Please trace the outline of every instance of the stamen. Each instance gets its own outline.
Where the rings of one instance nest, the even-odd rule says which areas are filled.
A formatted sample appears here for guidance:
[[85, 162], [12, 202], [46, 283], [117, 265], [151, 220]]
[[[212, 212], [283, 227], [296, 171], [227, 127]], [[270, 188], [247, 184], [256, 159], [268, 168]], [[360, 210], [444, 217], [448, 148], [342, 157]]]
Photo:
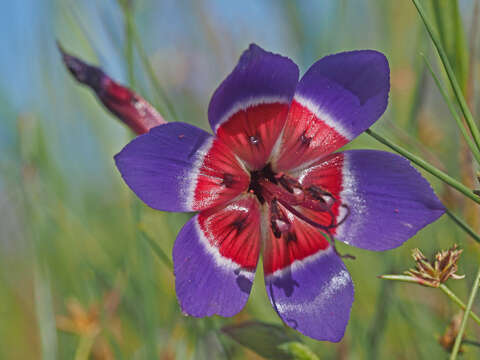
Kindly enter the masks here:
[[250, 136], [249, 139], [250, 143], [254, 145], [258, 145], [260, 141], [260, 139], [256, 136]]
[[291, 223], [279, 207], [276, 198], [273, 198], [270, 204], [271, 217], [270, 220], [272, 230], [276, 238], [280, 238], [283, 233], [288, 233], [291, 228]]
[[333, 249], [337, 256], [341, 257], [339, 258], [344, 258], [354, 260], [357, 258], [353, 255], [349, 254], [340, 254], [337, 249], [335, 245], [335, 240], [331, 234], [329, 232], [327, 235], [329, 239], [329, 241]]
[[325, 203], [333, 205], [336, 201], [335, 197], [329, 192], [322, 189], [316, 186], [312, 185], [307, 188], [307, 189], [311, 196], [317, 200], [321, 201]]
[[[273, 233], [276, 238], [280, 238], [284, 234], [290, 234], [292, 225], [286, 214], [280, 207], [279, 204], [296, 217], [330, 235], [331, 231], [343, 223], [350, 214], [350, 208], [345, 204], [339, 203], [339, 201], [332, 193], [315, 185], [310, 185], [305, 187], [295, 179], [283, 173], [276, 174], [272, 169], [269, 163], [263, 169], [250, 172], [251, 178], [249, 192], [256, 195], [261, 204], [267, 202], [270, 206], [270, 225]], [[295, 208], [298, 207], [325, 214], [330, 220], [327, 225], [318, 223]], [[334, 212], [333, 205], [338, 204], [337, 209], [345, 209], [342, 219], [337, 219], [338, 213]], [[228, 182], [227, 175], [223, 182]]]
[[306, 130], [305, 130], [300, 137], [301, 144], [307, 147], [310, 145], [312, 138], [307, 136], [306, 134]]
[[222, 184], [226, 186], [224, 187], [231, 188], [234, 182], [234, 178], [232, 174], [228, 173], [224, 173], [223, 175], [223, 179]]

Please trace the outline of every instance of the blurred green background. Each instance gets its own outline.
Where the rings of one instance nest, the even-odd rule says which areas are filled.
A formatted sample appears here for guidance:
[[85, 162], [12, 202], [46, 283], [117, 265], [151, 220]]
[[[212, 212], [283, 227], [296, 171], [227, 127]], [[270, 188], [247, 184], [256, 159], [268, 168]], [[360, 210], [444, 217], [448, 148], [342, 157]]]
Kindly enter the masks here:
[[[181, 120], [208, 129], [206, 111], [210, 97], [218, 84], [233, 68], [240, 54], [252, 41], [269, 50], [289, 56], [299, 64], [302, 73], [319, 57], [339, 51], [370, 48], [385, 52], [391, 65], [391, 88], [389, 108], [374, 128], [474, 188], [474, 167], [452, 119], [419, 54], [423, 51], [435, 65], [439, 62], [411, 1], [335, 0], [309, 1], [133, 0], [126, 4], [112, 0], [26, 0], [2, 2], [0, 14], [0, 263], [0, 359], [260, 359], [258, 355], [237, 344], [219, 331], [222, 326], [252, 319], [280, 324], [264, 290], [263, 275], [259, 270], [247, 308], [233, 318], [192, 319], [182, 315], [176, 301], [172, 271], [157, 257], [148, 238], [170, 255], [175, 236], [190, 215], [157, 212], [140, 203], [121, 180], [112, 158], [132, 137], [131, 132], [104, 110], [88, 89], [77, 84], [65, 70], [54, 42], [58, 39], [68, 52], [99, 65], [117, 81], [130, 86], [158, 107], [168, 121], [170, 116], [137, 49], [139, 40], [160, 83]], [[391, 283], [376, 277], [384, 273], [400, 273], [412, 266], [411, 249], [419, 246], [427, 255], [458, 242], [464, 250], [459, 270], [467, 279], [448, 284], [465, 302], [479, 263], [479, 247], [445, 216], [397, 249], [380, 254], [340, 245], [340, 251], [354, 254], [358, 259], [346, 262], [355, 282], [356, 297], [344, 340], [336, 344], [301, 338], [322, 359], [443, 359], [449, 355], [437, 341], [459, 309], [437, 290], [409, 284]], [[437, 28], [475, 116], [479, 113], [476, 100], [479, 60], [476, 50], [478, 40], [475, 1], [432, 0], [423, 2]], [[468, 220], [478, 231], [479, 210], [443, 185], [427, 176], [446, 205]], [[354, 148], [383, 148], [364, 134], [348, 146]], [[464, 345], [464, 359], [479, 359], [479, 347]], [[467, 339], [479, 339], [479, 328], [472, 322], [467, 329]], [[135, 38], [125, 20], [130, 18], [139, 36]], [[480, 311], [477, 300], [473, 311]], [[437, 74], [445, 78], [437, 65]]]

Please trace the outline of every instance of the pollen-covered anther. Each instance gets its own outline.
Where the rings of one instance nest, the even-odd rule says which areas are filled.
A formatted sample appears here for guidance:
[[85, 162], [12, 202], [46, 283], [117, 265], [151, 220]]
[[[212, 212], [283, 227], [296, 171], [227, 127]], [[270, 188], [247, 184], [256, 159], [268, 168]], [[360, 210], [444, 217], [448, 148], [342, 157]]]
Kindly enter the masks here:
[[254, 145], [258, 145], [260, 142], [260, 138], [258, 136], [252, 135], [253, 136], [249, 136], [249, 139], [248, 137], [250, 143]]
[[288, 233], [291, 229], [291, 224], [288, 218], [284, 212], [279, 208], [278, 202], [275, 197], [270, 203], [270, 222], [273, 234], [276, 238], [280, 238], [283, 234]]

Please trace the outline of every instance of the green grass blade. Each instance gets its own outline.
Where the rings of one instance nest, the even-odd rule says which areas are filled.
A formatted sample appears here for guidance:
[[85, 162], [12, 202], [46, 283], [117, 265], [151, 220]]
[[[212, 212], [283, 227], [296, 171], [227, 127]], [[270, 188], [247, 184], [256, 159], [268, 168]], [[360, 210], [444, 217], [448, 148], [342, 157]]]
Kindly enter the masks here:
[[453, 90], [455, 96], [471, 133], [476, 146], [480, 151], [480, 132], [476, 124], [472, 114], [463, 95], [462, 90], [457, 80], [447, 55], [443, 47], [439, 38], [434, 30], [432, 25], [427, 18], [424, 10], [418, 0], [412, 0], [419, 14], [422, 19], [439, 55]]
[[480, 152], [475, 145], [471, 137], [468, 133], [466, 128], [465, 128], [462, 120], [458, 114], [453, 104], [446, 91], [442, 85], [439, 79], [436, 75], [430, 63], [423, 53], [422, 56], [424, 61], [442, 96], [459, 128], [465, 140], [476, 160], [479, 165], [480, 163]]
[[433, 19], [438, 30], [439, 37], [454, 71], [457, 79], [462, 89], [466, 89], [468, 70], [468, 50], [458, 4], [458, 0], [430, 0], [431, 7], [433, 11]]
[[142, 231], [140, 231], [140, 237], [145, 240], [152, 249], [162, 263], [166, 266], [171, 270], [173, 270], [173, 264], [171, 259], [170, 258], [161, 248], [146, 232]]
[[455, 360], [459, 351], [462, 340], [466, 327], [467, 322], [472, 308], [473, 302], [477, 293], [480, 281], [480, 267], [479, 269], [474, 282], [469, 298], [458, 334], [457, 335], [453, 349], [449, 360]]
[[469, 235], [478, 243], [480, 243], [480, 236], [463, 220], [453, 213], [448, 209], [446, 209], [446, 212], [449, 217], [463, 230]]
[[405, 157], [411, 161], [415, 164], [439, 179], [467, 197], [479, 204], [480, 204], [480, 196], [473, 193], [473, 191], [463, 184], [419, 157], [370, 129], [367, 129], [366, 132], [368, 134], [378, 141], [382, 143], [401, 155]]

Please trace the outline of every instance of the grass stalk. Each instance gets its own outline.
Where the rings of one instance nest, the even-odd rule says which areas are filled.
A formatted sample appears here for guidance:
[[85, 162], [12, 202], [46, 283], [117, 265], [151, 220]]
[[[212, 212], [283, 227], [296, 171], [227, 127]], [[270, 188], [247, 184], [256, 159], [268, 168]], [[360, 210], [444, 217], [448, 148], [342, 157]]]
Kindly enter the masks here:
[[480, 132], [476, 124], [472, 114], [469, 108], [460, 86], [456, 78], [453, 70], [448, 59], [448, 57], [442, 45], [440, 40], [434, 30], [432, 25], [428, 19], [424, 10], [418, 0], [412, 0], [416, 8], [439, 55], [442, 63], [445, 70], [454, 94], [473, 138], [473, 140], [478, 150], [480, 150]]
[[442, 85], [439, 79], [434, 72], [432, 67], [430, 63], [423, 53], [422, 55], [423, 59], [443, 98], [446, 104], [463, 136], [474, 157], [478, 164], [480, 164], [480, 152], [474, 143], [472, 138], [468, 133], [463, 123], [446, 91]]
[[474, 282], [465, 311], [460, 328], [456, 338], [452, 352], [449, 360], [455, 360], [457, 357], [466, 327], [467, 322], [470, 315], [474, 299], [477, 293], [480, 281], [480, 267], [479, 269]]
[[440, 180], [453, 188], [475, 202], [480, 204], [480, 196], [474, 194], [472, 190], [460, 182], [444, 172], [440, 170], [426, 161], [417, 156], [400, 146], [389, 140], [381, 135], [370, 129], [367, 129], [365, 132], [375, 139], [411, 161], [415, 164], [439, 179]]

